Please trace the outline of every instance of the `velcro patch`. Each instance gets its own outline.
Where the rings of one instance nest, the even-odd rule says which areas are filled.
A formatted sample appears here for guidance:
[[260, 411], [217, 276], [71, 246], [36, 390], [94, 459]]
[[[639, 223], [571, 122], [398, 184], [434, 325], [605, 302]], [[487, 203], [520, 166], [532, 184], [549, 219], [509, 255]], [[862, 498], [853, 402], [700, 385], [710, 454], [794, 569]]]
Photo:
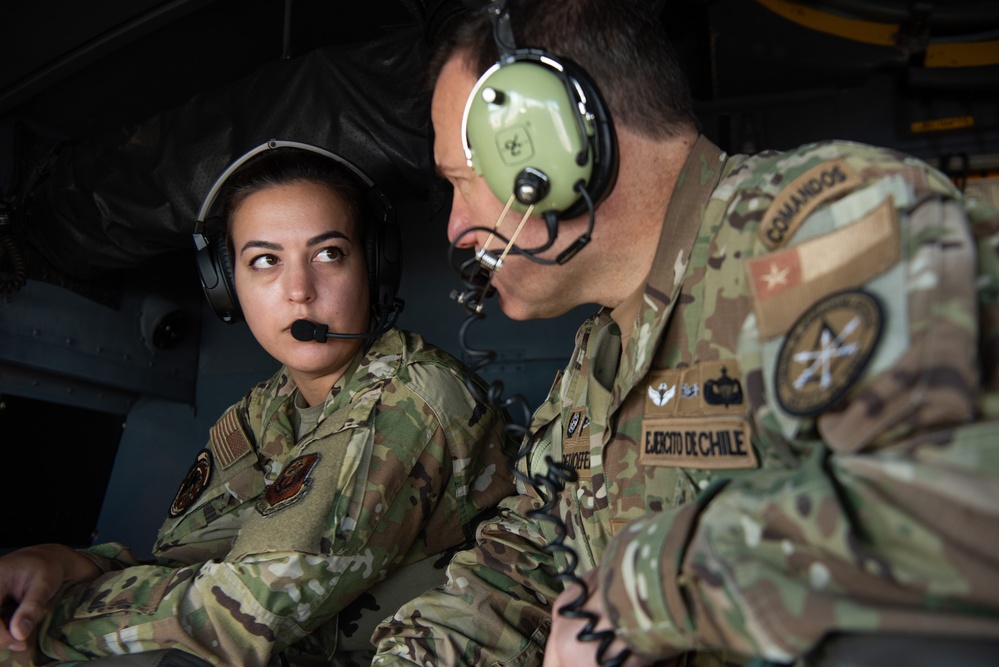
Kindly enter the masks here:
[[687, 418], [665, 419], [644, 419], [643, 424], [643, 436], [639, 461], [646, 466], [679, 467], [703, 469], [737, 469], [758, 467], [758, 463], [751, 441], [751, 431], [747, 418], [723, 418], [693, 419]]
[[590, 423], [585, 406], [571, 411], [567, 417], [563, 445], [562, 462], [575, 469], [581, 479], [590, 479], [592, 474], [590, 451]]
[[794, 416], [815, 416], [834, 405], [861, 376], [875, 350], [882, 331], [882, 315], [880, 305], [872, 295], [862, 291], [848, 291], [831, 296], [818, 304], [795, 323], [782, 344], [775, 368], [775, 386], [778, 402], [784, 411]]
[[230, 409], [212, 428], [209, 436], [218, 463], [222, 469], [226, 469], [250, 452], [251, 448], [240, 427], [237, 409]]
[[758, 230], [758, 238], [770, 251], [781, 247], [797, 230], [800, 225], [819, 204], [853, 190], [863, 182], [859, 176], [842, 158], [828, 162], [824, 162], [800, 175], [779, 192], [770, 205]]
[[837, 291], [858, 287], [889, 269], [901, 259], [900, 232], [893, 200], [889, 197], [859, 220], [830, 233], [781, 251], [747, 260], [747, 266], [760, 337], [765, 340], [787, 332], [793, 322], [815, 303]]
[[735, 360], [700, 362], [684, 369], [659, 370], [650, 372], [647, 378], [646, 396], [644, 413], [646, 418], [728, 416], [745, 416], [745, 397], [743, 391], [739, 366]]
[[297, 502], [305, 496], [311, 483], [309, 475], [319, 459], [319, 453], [309, 453], [293, 460], [286, 465], [280, 474], [271, 485], [267, 487], [262, 497], [256, 504], [257, 511], [264, 516], [268, 516]]
[[195, 462], [191, 467], [181, 484], [169, 509], [169, 517], [175, 518], [183, 513], [197, 500], [208, 485], [212, 474], [212, 454], [207, 450], [202, 450], [198, 455]]

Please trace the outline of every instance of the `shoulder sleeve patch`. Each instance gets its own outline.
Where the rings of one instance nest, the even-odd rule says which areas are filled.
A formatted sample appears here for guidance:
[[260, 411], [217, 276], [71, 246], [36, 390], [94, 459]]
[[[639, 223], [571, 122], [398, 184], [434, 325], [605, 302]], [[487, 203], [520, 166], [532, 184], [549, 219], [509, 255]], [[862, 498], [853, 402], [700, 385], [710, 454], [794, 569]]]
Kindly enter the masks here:
[[883, 319], [880, 304], [874, 296], [861, 290], [843, 292], [830, 296], [802, 316], [794, 325], [782, 344], [774, 373], [776, 395], [781, 408], [791, 415], [803, 417], [817, 416], [837, 403], [861, 377], [876, 348], [881, 336]]
[[901, 235], [893, 201], [890, 197], [862, 218], [831, 233], [776, 252], [749, 259], [746, 264], [761, 338], [765, 340], [786, 333], [792, 324], [814, 304], [837, 291], [856, 288], [884, 272], [901, 259]]
[[238, 407], [233, 407], [213, 426], [210, 432], [210, 440], [218, 464], [224, 471], [252, 450], [242, 430], [238, 414]]
[[758, 230], [759, 239], [770, 250], [782, 247], [814, 209], [827, 200], [837, 197], [858, 187], [862, 182], [860, 177], [842, 158], [819, 164], [797, 177], [778, 193], [766, 211], [763, 221]]
[[198, 455], [195, 462], [191, 467], [177, 492], [169, 510], [169, 516], [174, 519], [185, 512], [201, 495], [208, 486], [212, 473], [212, 456], [208, 450], [202, 450]]

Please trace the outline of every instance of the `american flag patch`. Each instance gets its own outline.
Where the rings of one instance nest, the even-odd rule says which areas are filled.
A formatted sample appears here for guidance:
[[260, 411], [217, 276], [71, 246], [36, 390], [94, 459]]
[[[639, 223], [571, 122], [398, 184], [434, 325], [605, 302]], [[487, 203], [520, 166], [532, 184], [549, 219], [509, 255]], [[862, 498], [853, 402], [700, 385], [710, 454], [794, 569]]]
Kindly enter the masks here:
[[227, 468], [240, 459], [250, 451], [250, 447], [240, 427], [237, 409], [235, 408], [228, 411], [211, 430], [210, 438], [215, 454], [215, 459], [222, 469]]

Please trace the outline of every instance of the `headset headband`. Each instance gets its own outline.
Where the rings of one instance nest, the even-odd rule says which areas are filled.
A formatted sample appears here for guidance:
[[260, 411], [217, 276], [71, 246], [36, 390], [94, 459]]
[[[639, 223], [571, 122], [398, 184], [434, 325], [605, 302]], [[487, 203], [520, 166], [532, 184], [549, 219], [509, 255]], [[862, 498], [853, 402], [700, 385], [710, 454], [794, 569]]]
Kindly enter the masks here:
[[204, 243], [204, 227], [205, 221], [218, 195], [231, 175], [251, 159], [257, 155], [268, 150], [283, 148], [295, 148], [324, 155], [338, 162], [351, 170], [363, 183], [376, 192], [380, 199], [384, 199], [369, 176], [353, 164], [340, 156], [322, 148], [313, 145], [300, 142], [277, 140], [272, 139], [250, 150], [230, 165], [219, 177], [214, 183], [199, 210], [194, 233], [197, 249], [202, 249], [205, 245], [198, 245], [200, 236], [200, 243]]

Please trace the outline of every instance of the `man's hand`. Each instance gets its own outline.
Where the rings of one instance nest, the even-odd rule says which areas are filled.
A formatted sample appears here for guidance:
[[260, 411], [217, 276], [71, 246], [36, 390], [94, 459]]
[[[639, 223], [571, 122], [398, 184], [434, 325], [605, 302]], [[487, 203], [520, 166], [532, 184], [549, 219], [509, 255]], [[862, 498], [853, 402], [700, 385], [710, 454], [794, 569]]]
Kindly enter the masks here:
[[[596, 658], [600, 641], [580, 641], [576, 635], [585, 627], [587, 620], [567, 617], [558, 612], [561, 607], [577, 599], [583, 589], [577, 584], [573, 584], [557, 597], [553, 609], [552, 629], [547, 642], [545, 652], [544, 667], [587, 667], [601, 665]], [[605, 630], [613, 632], [597, 591], [597, 570], [594, 569], [581, 576], [588, 588], [589, 596], [581, 609], [595, 614], [599, 618], [593, 632]], [[615, 638], [603, 655], [604, 664], [618, 656], [628, 648], [621, 640]], [[622, 667], [640, 667], [649, 665], [668, 664], [645, 660], [632, 654], [622, 663]]]
[[4, 616], [4, 623], [0, 623], [0, 650], [24, 651], [27, 647], [27, 641], [51, 600], [63, 584], [88, 581], [98, 576], [101, 572], [92, 561], [69, 547], [56, 544], [49, 544], [29, 547], [15, 551], [0, 557], [0, 601], [4, 602], [4, 610], [12, 602], [13, 611], [9, 619]]

